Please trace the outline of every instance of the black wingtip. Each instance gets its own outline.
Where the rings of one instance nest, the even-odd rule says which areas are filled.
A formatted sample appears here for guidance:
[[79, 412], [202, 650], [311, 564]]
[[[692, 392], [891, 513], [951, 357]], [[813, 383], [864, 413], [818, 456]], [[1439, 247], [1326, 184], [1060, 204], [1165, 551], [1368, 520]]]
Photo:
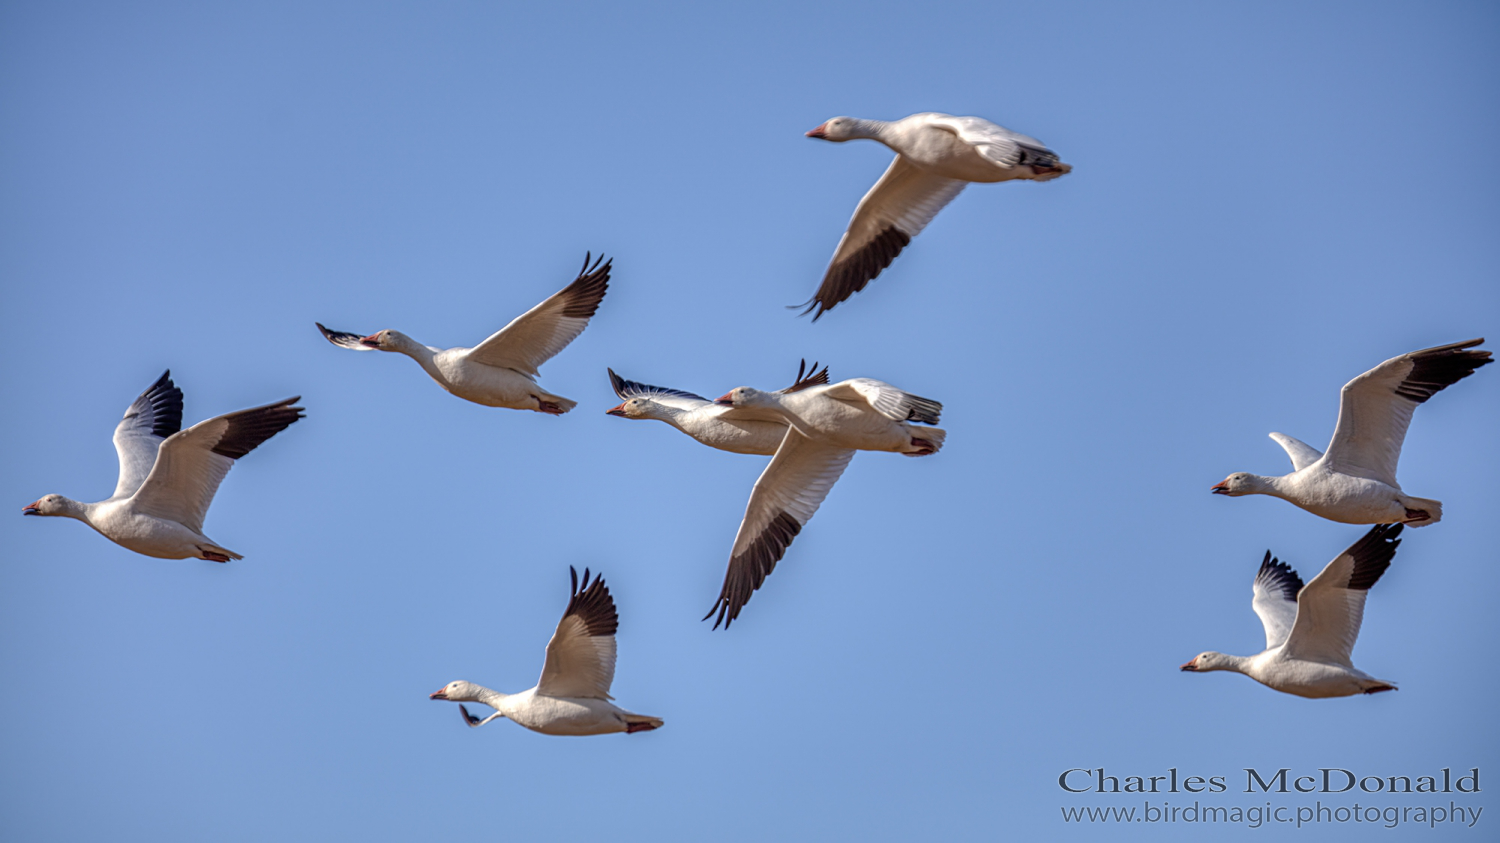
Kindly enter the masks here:
[[607, 260], [602, 255], [590, 265], [591, 253], [587, 253], [582, 271], [562, 292], [568, 299], [562, 311], [563, 317], [589, 319], [594, 315], [607, 292], [612, 264], [612, 259]]
[[626, 381], [616, 373], [611, 368], [607, 367], [607, 372], [610, 380], [611, 386], [616, 395], [623, 400], [628, 400], [624, 391], [626, 387]]
[[1295, 602], [1305, 583], [1289, 564], [1279, 561], [1268, 549], [1256, 577], [1256, 581], [1265, 584], [1268, 591], [1279, 590], [1283, 599]]
[[589, 636], [610, 636], [616, 633], [618, 626], [618, 614], [612, 597], [600, 573], [590, 583], [591, 571], [586, 567], [581, 585], [575, 568], [570, 565], [570, 575], [572, 579], [572, 593], [563, 617], [576, 616], [583, 622]]
[[1407, 354], [1413, 364], [1411, 370], [1396, 389], [1397, 394], [1420, 405], [1437, 393], [1471, 375], [1478, 369], [1493, 362], [1492, 352], [1483, 350], [1475, 351], [1466, 350], [1485, 342], [1483, 337], [1475, 339], [1421, 350]]
[[820, 371], [818, 368], [819, 364], [815, 361], [809, 368], [804, 357], [799, 363], [799, 371], [792, 385], [781, 391], [785, 394], [789, 394], [819, 385], [826, 385], [829, 381], [828, 367], [824, 366]]
[[302, 396], [295, 396], [275, 403], [230, 414], [227, 418], [228, 425], [220, 439], [211, 449], [214, 453], [233, 459], [240, 459], [289, 426], [305, 417], [305, 407], [293, 406]]
[[137, 424], [149, 424], [152, 435], [163, 438], [169, 437], [181, 429], [183, 410], [183, 393], [170, 378], [169, 368], [151, 385], [140, 394], [126, 411], [125, 419], [135, 416], [142, 418]]
[[1402, 523], [1377, 525], [1346, 550], [1354, 558], [1353, 567], [1347, 587], [1352, 590], [1367, 590], [1375, 584], [1390, 565], [1401, 542], [1399, 537], [1404, 527]]

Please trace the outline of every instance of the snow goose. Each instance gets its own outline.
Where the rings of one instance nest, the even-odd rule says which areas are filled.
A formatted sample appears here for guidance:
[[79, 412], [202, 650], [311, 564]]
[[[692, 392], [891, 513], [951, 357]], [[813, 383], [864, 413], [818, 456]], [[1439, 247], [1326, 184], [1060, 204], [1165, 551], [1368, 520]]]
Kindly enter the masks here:
[[577, 406], [575, 401], [545, 392], [535, 383], [539, 367], [562, 350], [584, 330], [605, 295], [612, 263], [601, 258], [589, 266], [590, 255], [586, 255], [583, 268], [571, 284], [514, 320], [474, 348], [457, 347], [443, 350], [418, 343], [400, 332], [387, 329], [368, 336], [331, 330], [319, 323], [314, 323], [331, 344], [358, 351], [378, 350], [401, 353], [413, 358], [442, 388], [463, 399], [486, 406], [530, 410], [559, 416]]
[[1018, 179], [1046, 181], [1071, 172], [1071, 165], [1060, 162], [1056, 154], [1036, 139], [1012, 131], [982, 118], [929, 112], [916, 114], [891, 122], [838, 116], [807, 132], [805, 136], [837, 142], [859, 139], [875, 139], [898, 153], [884, 174], [860, 201], [816, 293], [804, 313], [815, 311], [814, 320], [864, 287], [884, 270], [910, 241], [970, 182], [999, 182]]
[[1284, 448], [1293, 463], [1294, 472], [1277, 478], [1237, 472], [1211, 488], [1212, 493], [1233, 496], [1264, 494], [1277, 496], [1317, 515], [1338, 522], [1358, 524], [1403, 522], [1421, 527], [1441, 520], [1442, 508], [1440, 501], [1407, 496], [1396, 480], [1397, 463], [1413, 410], [1438, 392], [1491, 363], [1491, 352], [1466, 350], [1485, 341], [1481, 338], [1402, 354], [1383, 363], [1347, 383], [1341, 390], [1339, 417], [1326, 454], [1287, 435], [1272, 432], [1269, 436]]
[[1308, 698], [1324, 698], [1396, 690], [1395, 683], [1376, 679], [1351, 665], [1351, 654], [1359, 632], [1368, 589], [1376, 583], [1393, 559], [1403, 525], [1377, 525], [1332, 561], [1306, 586], [1290, 566], [1276, 560], [1268, 550], [1254, 582], [1252, 606], [1264, 625], [1267, 650], [1255, 656], [1243, 657], [1208, 651], [1181, 666], [1181, 671], [1200, 672], [1227, 670], [1242, 673], [1275, 690]]
[[468, 726], [479, 727], [498, 717], [507, 718], [526, 728], [545, 734], [571, 736], [647, 731], [662, 727], [663, 719], [629, 712], [612, 704], [609, 692], [615, 671], [618, 618], [613, 600], [600, 575], [589, 583], [590, 572], [586, 568], [581, 591], [575, 568], [570, 568], [572, 587], [570, 602], [547, 648], [543, 670], [537, 687], [515, 694], [505, 694], [462, 680], [453, 681], [428, 697], [433, 700], [476, 701], [495, 709], [495, 713], [480, 720], [460, 704], [460, 711]]
[[[692, 393], [630, 381], [618, 376], [612, 369], [607, 369], [611, 384], [623, 403], [605, 412], [609, 415], [632, 419], [654, 419], [663, 421], [710, 447], [735, 453], [773, 455], [784, 437], [788, 425], [781, 419], [739, 418], [733, 409]], [[809, 375], [804, 358], [794, 384], [779, 392], [785, 394], [828, 383], [828, 368], [820, 369], [815, 362]]]
[[749, 387], [738, 387], [716, 401], [741, 411], [762, 413], [783, 419], [789, 426], [781, 444], [754, 487], [733, 546], [721, 594], [704, 620], [717, 614], [714, 629], [722, 623], [726, 630], [772, 571], [792, 541], [817, 510], [857, 450], [891, 451], [911, 456], [929, 455], [941, 449], [946, 433], [938, 428], [915, 428], [907, 422], [938, 423], [942, 404], [904, 392], [879, 380], [860, 378], [788, 393], [763, 392]]
[[25, 515], [64, 516], [83, 521], [110, 540], [132, 551], [157, 558], [198, 558], [219, 562], [244, 558], [203, 535], [203, 521], [217, 489], [233, 463], [302, 417], [303, 408], [293, 406], [300, 396], [259, 407], [221, 415], [181, 431], [183, 395], [167, 371], [132, 403], [112, 436], [121, 466], [116, 490], [110, 498], [96, 503], [78, 502], [58, 494], [49, 494], [22, 509]]

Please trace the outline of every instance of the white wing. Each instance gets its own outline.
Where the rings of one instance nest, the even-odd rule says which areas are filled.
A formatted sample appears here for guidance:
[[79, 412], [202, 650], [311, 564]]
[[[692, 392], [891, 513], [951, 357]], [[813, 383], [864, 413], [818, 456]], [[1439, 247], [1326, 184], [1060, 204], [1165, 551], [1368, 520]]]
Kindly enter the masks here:
[[885, 173], [861, 200], [836, 250], [819, 288], [805, 312], [817, 311], [814, 321], [826, 311], [862, 289], [892, 262], [910, 240], [924, 228], [940, 210], [962, 191], [967, 182], [939, 177], [919, 169], [898, 154]]
[[1252, 606], [1261, 620], [1265, 630], [1267, 651], [1277, 647], [1286, 641], [1297, 615], [1297, 595], [1303, 588], [1303, 582], [1290, 565], [1277, 561], [1268, 550], [1254, 582]]
[[618, 625], [618, 617], [612, 598], [600, 575], [590, 584], [588, 569], [584, 576], [584, 587], [580, 591], [576, 569], [569, 568], [572, 578], [572, 595], [564, 615], [547, 647], [543, 671], [537, 686], [537, 693], [554, 697], [612, 699], [609, 693], [615, 669], [616, 655], [615, 635]]
[[113, 441], [118, 455], [120, 470], [116, 488], [110, 500], [126, 498], [134, 494], [149, 475], [156, 460], [159, 447], [164, 440], [180, 430], [183, 405], [183, 393], [171, 380], [169, 369], [131, 404], [114, 432]]
[[606, 293], [612, 261], [605, 262], [602, 257], [590, 268], [587, 255], [583, 269], [575, 280], [566, 287], [516, 319], [468, 352], [467, 359], [492, 366], [510, 368], [534, 378], [540, 366], [561, 351], [584, 330]]
[[930, 424], [939, 423], [942, 407], [941, 403], [907, 393], [887, 383], [867, 378], [854, 378], [833, 385], [821, 392], [824, 396], [854, 403], [865, 403], [884, 416], [895, 421], [915, 421]]
[[1276, 432], [1267, 434], [1286, 451], [1293, 465], [1294, 470], [1299, 471], [1321, 459], [1323, 454], [1315, 448], [1290, 436]]
[[1402, 524], [1376, 526], [1337, 557], [1298, 594], [1298, 611], [1284, 651], [1288, 657], [1304, 660], [1352, 667], [1351, 655], [1360, 629], [1367, 591], [1380, 577], [1390, 564], [1398, 545]]
[[1412, 352], [1389, 360], [1350, 381], [1341, 389], [1339, 420], [1326, 454], [1330, 467], [1341, 473], [1380, 481], [1397, 488], [1397, 467], [1405, 435], [1414, 409], [1433, 395], [1491, 362], [1491, 351], [1464, 351], [1483, 342], [1483, 338]]
[[1072, 167], [1060, 162], [1057, 155], [1039, 140], [1010, 130], [982, 118], [967, 116], [935, 115], [928, 120], [929, 125], [950, 131], [972, 147], [984, 158], [1006, 169], [1029, 167], [1034, 173], [1033, 180], [1044, 181], [1068, 173]]
[[721, 623], [728, 627], [774, 568], [791, 542], [817, 510], [852, 458], [855, 451], [832, 447], [806, 438], [789, 428], [777, 452], [754, 486], [745, 515], [736, 537], [721, 594], [705, 619], [718, 613], [715, 628]]
[[301, 396], [272, 404], [227, 414], [201, 422], [166, 439], [160, 446], [154, 467], [134, 495], [135, 508], [144, 513], [168, 519], [201, 533], [204, 518], [219, 485], [235, 461], [301, 418], [303, 408], [292, 406]]

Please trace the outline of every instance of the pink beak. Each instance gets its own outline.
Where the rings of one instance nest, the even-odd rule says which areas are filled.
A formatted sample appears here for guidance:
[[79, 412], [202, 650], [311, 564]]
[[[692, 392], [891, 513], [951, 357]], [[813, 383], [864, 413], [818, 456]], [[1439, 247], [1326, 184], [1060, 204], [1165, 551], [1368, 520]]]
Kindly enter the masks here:
[[1196, 656], [1194, 659], [1182, 665], [1180, 669], [1181, 671], [1196, 672]]
[[447, 700], [446, 691], [446, 687], [429, 695], [429, 700]]
[[39, 508], [41, 501], [37, 500], [23, 508], [23, 515], [39, 515]]
[[371, 336], [364, 337], [359, 340], [362, 344], [369, 346], [379, 348], [379, 341], [376, 335], [369, 335]]
[[624, 403], [621, 404], [606, 411], [606, 414], [614, 416], [625, 417], [624, 407]]
[[1215, 494], [1228, 494], [1229, 492], [1227, 485], [1227, 479], [1226, 481], [1222, 481], [1211, 488], [1211, 492]]
[[805, 137], [820, 138], [826, 138], [826, 123], [825, 123], [805, 133]]
[[734, 403], [732, 397], [732, 391], [715, 400], [714, 404], [727, 405], [732, 406]]

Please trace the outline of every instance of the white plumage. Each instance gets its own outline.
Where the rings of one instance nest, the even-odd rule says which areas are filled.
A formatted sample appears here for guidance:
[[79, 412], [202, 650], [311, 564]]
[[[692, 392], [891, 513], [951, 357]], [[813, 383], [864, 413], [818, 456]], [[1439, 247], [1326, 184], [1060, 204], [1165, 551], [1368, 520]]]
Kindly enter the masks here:
[[1400, 542], [1401, 524], [1376, 526], [1327, 565], [1306, 587], [1292, 568], [1267, 553], [1254, 582], [1252, 604], [1266, 631], [1266, 650], [1256, 656], [1241, 657], [1206, 651], [1182, 666], [1182, 671], [1203, 672], [1226, 670], [1242, 673], [1276, 690], [1304, 697], [1319, 698], [1395, 690], [1395, 683], [1375, 678], [1352, 666], [1352, 651], [1359, 633], [1367, 593], [1389, 565]]
[[1386, 361], [1350, 381], [1341, 390], [1339, 418], [1326, 454], [1286, 434], [1273, 433], [1269, 436], [1284, 448], [1293, 464], [1294, 472], [1277, 478], [1238, 472], [1211, 488], [1214, 493], [1231, 496], [1266, 494], [1279, 497], [1322, 517], [1344, 523], [1364, 524], [1403, 522], [1417, 527], [1438, 522], [1442, 516], [1441, 501], [1405, 495], [1396, 479], [1397, 464], [1411, 416], [1418, 405], [1492, 361], [1491, 352], [1466, 350], [1483, 342], [1482, 338], [1411, 352]]
[[461, 398], [486, 406], [530, 410], [555, 415], [569, 412], [578, 402], [545, 391], [536, 384], [539, 367], [558, 353], [583, 332], [607, 291], [611, 264], [601, 258], [591, 266], [587, 255], [582, 269], [574, 282], [523, 314], [473, 348], [456, 347], [444, 350], [423, 345], [396, 330], [383, 330], [368, 336], [332, 330], [316, 322], [318, 329], [333, 344], [356, 351], [379, 350], [404, 354], [415, 360], [442, 388]]
[[661, 718], [636, 714], [615, 706], [609, 693], [615, 671], [618, 618], [613, 599], [600, 576], [589, 582], [590, 572], [586, 569], [581, 590], [575, 569], [570, 568], [572, 583], [570, 602], [547, 648], [543, 670], [537, 686], [516, 694], [506, 694], [462, 680], [451, 682], [429, 696], [432, 700], [475, 701], [492, 707], [495, 713], [481, 720], [460, 706], [461, 715], [470, 726], [479, 727], [498, 717], [508, 718], [527, 728], [545, 734], [571, 736], [647, 731], [661, 727], [664, 722]]
[[218, 416], [181, 431], [182, 393], [165, 373], [132, 403], [113, 435], [121, 472], [112, 497], [96, 503], [79, 502], [57, 494], [46, 495], [22, 510], [27, 515], [72, 517], [87, 524], [111, 540], [135, 552], [158, 558], [199, 558], [220, 562], [243, 557], [203, 535], [203, 521], [220, 484], [236, 460], [302, 417], [303, 408], [293, 406], [300, 396], [267, 405]]
[[857, 450], [891, 451], [911, 456], [931, 455], [942, 447], [946, 433], [938, 428], [915, 428], [910, 422], [937, 424], [942, 409], [938, 402], [912, 395], [879, 380], [862, 378], [785, 393], [764, 392], [744, 386], [732, 390], [716, 401], [750, 417], [779, 419], [789, 427], [775, 455], [756, 482], [736, 538], [720, 596], [705, 618], [717, 615], [715, 629], [722, 623], [728, 627], [781, 559], [790, 543], [815, 513]]
[[891, 122], [841, 117], [831, 119], [805, 134], [810, 137], [839, 142], [856, 139], [875, 139], [898, 153], [884, 174], [860, 201], [837, 247], [819, 289], [804, 312], [816, 311], [814, 320], [870, 283], [901, 251], [970, 182], [988, 183], [1015, 180], [1046, 181], [1071, 172], [1071, 166], [1059, 161], [1055, 153], [1033, 137], [1016, 133], [982, 118], [929, 112], [916, 114]]

